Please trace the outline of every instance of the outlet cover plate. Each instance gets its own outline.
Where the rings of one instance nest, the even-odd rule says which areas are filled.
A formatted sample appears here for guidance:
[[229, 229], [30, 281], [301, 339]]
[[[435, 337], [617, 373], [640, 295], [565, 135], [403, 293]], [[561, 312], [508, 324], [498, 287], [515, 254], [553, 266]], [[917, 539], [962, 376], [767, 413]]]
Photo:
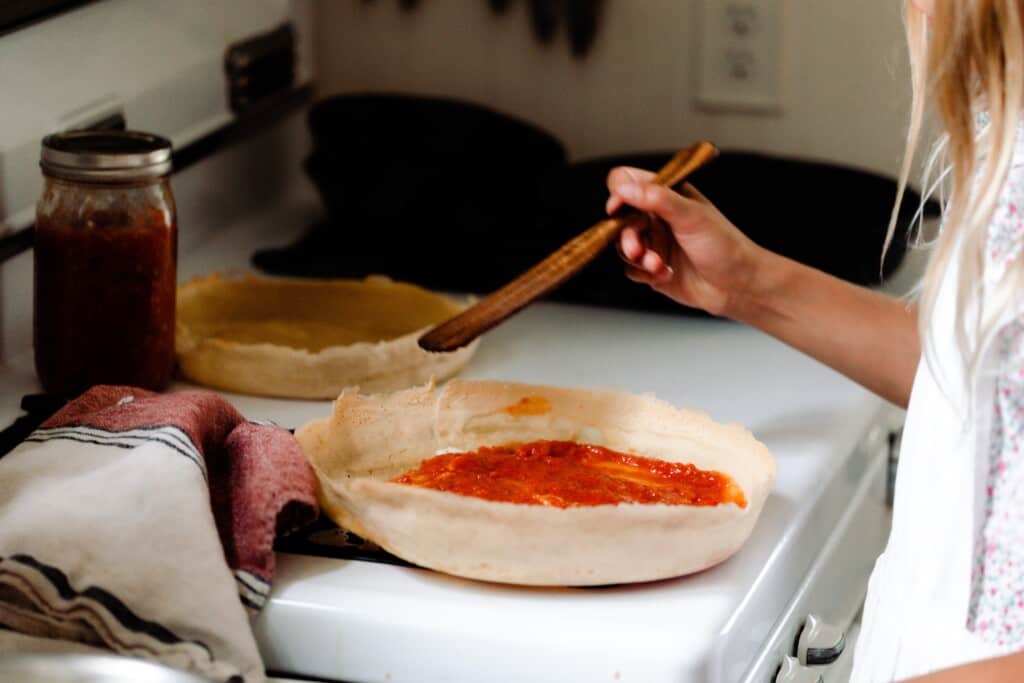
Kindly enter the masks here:
[[784, 0], [697, 0], [698, 53], [697, 64], [697, 104], [712, 109], [775, 113], [781, 111], [783, 27]]

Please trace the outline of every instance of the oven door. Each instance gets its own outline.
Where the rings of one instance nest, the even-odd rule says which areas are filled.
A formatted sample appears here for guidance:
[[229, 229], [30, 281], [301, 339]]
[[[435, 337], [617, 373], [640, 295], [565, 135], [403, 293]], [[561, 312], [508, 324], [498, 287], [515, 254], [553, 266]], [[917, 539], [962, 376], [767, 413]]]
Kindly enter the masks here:
[[738, 680], [744, 683], [847, 683], [851, 672], [853, 655], [869, 578], [877, 557], [885, 547], [891, 524], [891, 498], [893, 477], [899, 445], [899, 427], [872, 431], [860, 448], [867, 463], [848, 507], [808, 571], [802, 583], [772, 629], [753, 665]]

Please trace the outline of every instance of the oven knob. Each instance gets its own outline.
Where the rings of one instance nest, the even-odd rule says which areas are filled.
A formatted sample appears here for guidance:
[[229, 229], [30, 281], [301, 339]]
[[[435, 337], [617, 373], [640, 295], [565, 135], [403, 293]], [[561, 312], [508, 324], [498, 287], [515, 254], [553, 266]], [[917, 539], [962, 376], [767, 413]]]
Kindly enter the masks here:
[[824, 665], [833, 663], [842, 653], [845, 647], [845, 635], [842, 630], [826, 623], [813, 614], [808, 616], [797, 637], [795, 654], [801, 664], [806, 665]]
[[812, 670], [801, 665], [795, 657], [790, 656], [786, 656], [783, 661], [772, 683], [823, 683], [823, 679], [820, 674]]

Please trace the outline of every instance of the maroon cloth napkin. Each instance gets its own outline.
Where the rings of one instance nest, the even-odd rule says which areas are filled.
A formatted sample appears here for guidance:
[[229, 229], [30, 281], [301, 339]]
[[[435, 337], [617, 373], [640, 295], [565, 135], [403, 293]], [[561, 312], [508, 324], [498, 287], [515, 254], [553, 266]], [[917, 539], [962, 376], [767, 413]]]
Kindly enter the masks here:
[[222, 680], [262, 681], [263, 671], [245, 612], [259, 610], [267, 601], [274, 572], [273, 538], [307, 524], [317, 516], [314, 475], [293, 435], [275, 426], [247, 422], [225, 399], [206, 391], [186, 391], [164, 395], [127, 387], [97, 386], [66, 406], [0, 461], [0, 650], [4, 649], [5, 628], [18, 649], [25, 649], [25, 635], [46, 641], [44, 649], [52, 651], [55, 639], [157, 660]]

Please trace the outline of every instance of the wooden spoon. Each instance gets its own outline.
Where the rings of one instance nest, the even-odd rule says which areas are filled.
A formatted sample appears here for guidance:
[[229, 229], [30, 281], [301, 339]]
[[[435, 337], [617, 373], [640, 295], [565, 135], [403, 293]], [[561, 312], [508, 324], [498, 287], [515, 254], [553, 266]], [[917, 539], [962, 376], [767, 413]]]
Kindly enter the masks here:
[[[467, 309], [424, 334], [418, 341], [420, 347], [428, 351], [441, 352], [453, 351], [465, 345], [537, 299], [561, 285], [594, 259], [613, 242], [624, 227], [638, 223], [643, 219], [641, 212], [625, 207], [614, 216], [602, 220], [571, 240], [520, 276]], [[653, 182], [670, 187], [679, 184], [718, 155], [717, 147], [708, 142], [700, 142], [677, 153], [658, 173]]]

